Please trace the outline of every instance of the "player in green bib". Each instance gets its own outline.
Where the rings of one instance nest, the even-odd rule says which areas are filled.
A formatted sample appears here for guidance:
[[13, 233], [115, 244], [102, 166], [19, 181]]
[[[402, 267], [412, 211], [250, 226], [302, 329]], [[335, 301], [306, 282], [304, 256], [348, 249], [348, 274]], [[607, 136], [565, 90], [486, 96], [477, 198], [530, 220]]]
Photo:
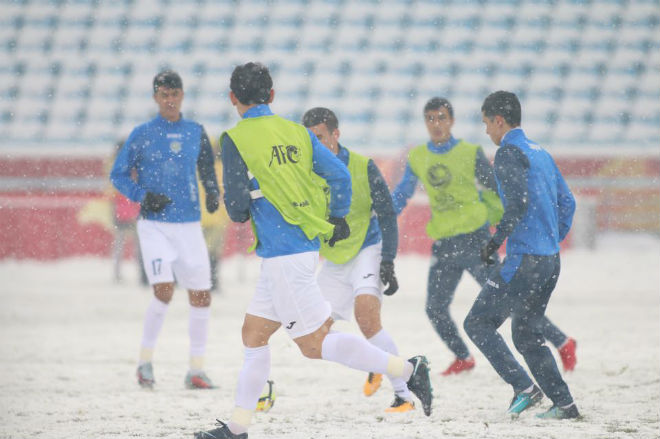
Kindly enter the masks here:
[[[433, 240], [431, 264], [428, 275], [426, 313], [439, 336], [456, 357], [442, 375], [458, 374], [472, 369], [476, 364], [461, 336], [448, 310], [463, 272], [468, 271], [478, 283], [483, 286], [492, 267], [480, 259], [480, 248], [490, 240], [489, 226], [497, 224], [502, 216], [503, 207], [498, 195], [493, 169], [481, 147], [453, 137], [451, 131], [454, 121], [453, 107], [447, 99], [435, 97], [426, 102], [423, 113], [430, 140], [410, 150], [404, 176], [392, 194], [395, 210], [399, 215], [415, 191], [417, 183], [421, 181], [427, 193], [431, 210], [431, 218], [426, 227], [427, 233]], [[545, 318], [544, 334], [559, 350], [565, 368], [572, 368], [575, 363], [571, 340], [551, 322]]]
[[[321, 293], [316, 275], [320, 244], [326, 240], [330, 248], [352, 236], [346, 220], [352, 202], [351, 177], [345, 165], [319, 142], [316, 136], [304, 126], [275, 115], [269, 106], [275, 95], [269, 69], [262, 64], [250, 62], [236, 67], [231, 76], [229, 98], [242, 119], [221, 137], [225, 207], [231, 219], [237, 222], [251, 221], [257, 241], [255, 251], [262, 259], [259, 277], [246, 311], [241, 333], [244, 346], [244, 356], [234, 397], [234, 408], [228, 423], [219, 421], [217, 428], [195, 432], [195, 439], [248, 439], [247, 431], [262, 391], [270, 375], [270, 337], [282, 327], [306, 358], [330, 361], [357, 370], [385, 374], [391, 379], [401, 378], [420, 401], [426, 417], [431, 414], [433, 397], [427, 361], [422, 354], [407, 360], [369, 342], [359, 335], [331, 330], [333, 323], [331, 306]], [[321, 182], [329, 187], [330, 202], [326, 204], [326, 198]], [[389, 282], [395, 282], [392, 271]]]
[[[318, 280], [323, 296], [331, 303], [333, 319], [350, 320], [353, 312], [361, 332], [370, 343], [392, 354], [398, 354], [398, 350], [392, 338], [381, 325], [381, 306], [383, 295], [392, 295], [398, 290], [398, 284], [394, 271], [394, 263], [398, 242], [398, 227], [389, 189], [385, 180], [373, 160], [349, 150], [339, 143], [340, 132], [336, 115], [327, 108], [317, 107], [306, 111], [302, 120], [303, 124], [315, 134], [319, 141], [347, 166], [352, 178], [352, 201], [346, 219], [351, 231], [351, 236], [331, 246], [326, 242], [321, 242], [320, 253], [325, 259], [318, 276]], [[403, 378], [390, 378], [395, 392], [394, 403], [385, 411], [389, 413], [412, 411], [414, 407], [412, 395]], [[381, 386], [382, 374], [370, 373], [363, 388], [365, 396], [370, 396]]]

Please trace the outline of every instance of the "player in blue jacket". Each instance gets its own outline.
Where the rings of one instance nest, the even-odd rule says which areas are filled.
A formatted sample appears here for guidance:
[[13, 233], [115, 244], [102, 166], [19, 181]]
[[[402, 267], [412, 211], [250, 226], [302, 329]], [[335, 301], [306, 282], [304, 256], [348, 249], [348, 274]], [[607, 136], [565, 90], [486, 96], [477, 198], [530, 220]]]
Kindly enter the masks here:
[[[188, 388], [212, 388], [213, 384], [203, 370], [203, 361], [206, 347], [210, 304], [210, 271], [209, 260], [200, 222], [200, 204], [198, 190], [197, 171], [206, 192], [205, 204], [208, 211], [213, 212], [218, 209], [220, 192], [214, 168], [214, 157], [207, 134], [200, 124], [183, 118], [180, 111], [184, 95], [182, 81], [176, 72], [164, 71], [155, 76], [153, 83], [154, 98], [160, 112], [154, 119], [135, 128], [118, 154], [110, 176], [112, 183], [124, 195], [133, 201], [141, 203], [141, 213], [137, 223], [137, 230], [145, 269], [149, 282], [153, 286], [154, 294], [145, 317], [137, 377], [141, 386], [151, 388], [154, 384], [152, 361], [153, 351], [170, 301], [173, 295], [175, 281], [188, 290], [190, 306], [189, 324], [190, 346], [190, 368], [184, 381]], [[130, 178], [133, 171], [137, 179]]]
[[[331, 361], [365, 372], [385, 373], [392, 377], [403, 377], [411, 391], [421, 399], [426, 414], [430, 415], [432, 394], [426, 358], [419, 355], [408, 360], [387, 353], [356, 334], [329, 331], [333, 323], [330, 304], [323, 298], [316, 279], [316, 270], [321, 239], [328, 239], [329, 246], [351, 235], [345, 217], [349, 213], [352, 192], [350, 175], [345, 165], [318, 141], [317, 137], [305, 127], [273, 114], [268, 106], [274, 98], [273, 84], [269, 71], [263, 64], [251, 62], [234, 68], [230, 82], [230, 100], [243, 120], [222, 135], [223, 182], [225, 189], [225, 205], [232, 220], [238, 222], [252, 221], [255, 233], [257, 254], [263, 258], [257, 286], [247, 309], [242, 329], [244, 348], [244, 362], [238, 378], [234, 409], [227, 425], [221, 421], [215, 429], [194, 433], [197, 439], [244, 439], [260, 395], [270, 373], [270, 357], [269, 338], [282, 326], [306, 357]], [[326, 197], [321, 185], [321, 178], [330, 188], [329, 218], [326, 215]]]
[[[505, 211], [494, 235], [481, 251], [481, 259], [488, 263], [494, 263], [493, 255], [508, 237], [505, 261], [491, 273], [464, 322], [465, 331], [504, 380], [513, 387], [514, 393], [508, 412], [516, 416], [526, 409], [540, 402], [544, 393], [553, 403], [552, 408], [536, 417], [547, 419], [577, 418], [579, 414], [568, 387], [562, 378], [552, 353], [546, 345], [543, 333], [543, 317], [560, 272], [559, 244], [569, 232], [575, 208], [575, 200], [550, 154], [528, 138], [520, 127], [521, 107], [516, 94], [498, 90], [487, 97], [482, 106], [482, 117], [488, 135], [499, 148], [495, 156], [494, 167], [500, 195]], [[508, 317], [512, 317], [511, 326], [514, 345], [522, 355], [538, 385], [536, 385], [515, 358], [497, 330]]]

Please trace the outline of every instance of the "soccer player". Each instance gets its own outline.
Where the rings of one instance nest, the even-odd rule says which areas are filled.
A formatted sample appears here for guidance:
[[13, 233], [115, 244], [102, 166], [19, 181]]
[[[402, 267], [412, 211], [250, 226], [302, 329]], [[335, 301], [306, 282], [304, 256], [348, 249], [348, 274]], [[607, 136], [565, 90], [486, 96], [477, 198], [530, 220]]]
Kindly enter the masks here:
[[[450, 315], [449, 308], [462, 275], [466, 270], [483, 287], [492, 268], [480, 259], [480, 249], [490, 238], [489, 226], [499, 222], [503, 211], [491, 165], [481, 147], [453, 137], [451, 130], [454, 123], [453, 107], [447, 99], [433, 96], [424, 106], [423, 114], [430, 140], [410, 150], [403, 178], [393, 192], [394, 208], [399, 215], [415, 191], [418, 181], [423, 183], [429, 198], [431, 218], [425, 230], [433, 240], [431, 265], [428, 273], [426, 313], [436, 332], [456, 357], [442, 375], [446, 376], [471, 370], [475, 365], [475, 361], [459, 334], [456, 325]], [[574, 367], [575, 349], [574, 341], [570, 339], [548, 320], [544, 318], [544, 335], [561, 349], [562, 359], [567, 368]]]
[[[257, 255], [263, 258], [259, 280], [244, 319], [242, 337], [245, 348], [244, 361], [239, 377], [235, 397], [235, 407], [228, 423], [220, 421], [216, 429], [194, 433], [197, 439], [247, 438], [247, 430], [259, 397], [269, 375], [270, 363], [269, 339], [282, 325], [305, 357], [331, 361], [365, 372], [373, 371], [406, 380], [410, 389], [421, 400], [426, 416], [431, 412], [432, 393], [426, 358], [418, 355], [409, 360], [387, 353], [358, 335], [330, 331], [333, 322], [330, 305], [322, 296], [315, 276], [320, 239], [328, 239], [329, 247], [351, 235], [345, 217], [351, 204], [351, 180], [347, 168], [302, 125], [284, 119], [272, 113], [269, 106], [274, 97], [273, 84], [269, 71], [263, 64], [251, 62], [234, 68], [230, 82], [230, 99], [242, 119], [235, 127], [224, 133], [221, 139], [225, 204], [231, 219], [238, 222], [252, 221]], [[329, 217], [326, 221], [326, 199], [320, 180], [329, 186]]]
[[[513, 387], [514, 396], [508, 410], [514, 416], [541, 401], [544, 392], [553, 402], [552, 408], [536, 416], [540, 418], [566, 419], [579, 417], [579, 413], [567, 385], [562, 378], [552, 354], [544, 344], [543, 319], [548, 302], [557, 282], [560, 271], [559, 242], [564, 239], [570, 228], [575, 208], [575, 200], [550, 154], [528, 138], [521, 128], [521, 106], [516, 94], [504, 91], [491, 93], [484, 101], [481, 110], [486, 132], [499, 148], [495, 156], [494, 169], [505, 211], [494, 235], [481, 250], [481, 259], [490, 264], [492, 256], [507, 238], [506, 257], [503, 263], [491, 273], [464, 322], [464, 328], [471, 339], [483, 353], [503, 380]], [[510, 315], [514, 346], [522, 355], [538, 385], [534, 383], [514, 357], [497, 330]]]
[[[141, 203], [141, 211], [137, 226], [138, 235], [145, 268], [149, 282], [153, 286], [154, 294], [145, 316], [137, 378], [141, 386], [151, 388], [155, 382], [152, 364], [153, 351], [170, 301], [173, 295], [175, 282], [188, 290], [189, 302], [190, 367], [184, 381], [188, 388], [210, 388], [214, 385], [202, 369], [206, 346], [210, 304], [210, 274], [209, 261], [200, 223], [200, 207], [196, 171], [198, 171], [206, 193], [205, 203], [208, 212], [218, 210], [220, 193], [214, 169], [214, 157], [207, 134], [200, 124], [182, 117], [181, 110], [184, 93], [181, 77], [175, 71], [164, 71], [157, 74], [153, 81], [153, 96], [160, 112], [154, 119], [135, 128], [118, 154], [110, 178], [116, 188], [129, 199]], [[137, 170], [136, 181], [131, 178], [131, 170]]]
[[[339, 143], [340, 132], [336, 115], [327, 108], [317, 107], [305, 112], [302, 123], [317, 136], [319, 141], [347, 166], [351, 175], [352, 195], [350, 210], [346, 217], [351, 233], [349, 237], [330, 247], [325, 240], [321, 240], [320, 255], [326, 259], [321, 268], [318, 279], [322, 294], [331, 303], [333, 319], [349, 320], [353, 310], [360, 330], [370, 343], [394, 355], [398, 355], [398, 350], [391, 336], [382, 326], [380, 312], [383, 295], [393, 295], [399, 287], [393, 268], [398, 244], [398, 227], [388, 186], [373, 160], [349, 150]], [[412, 395], [402, 377], [391, 378], [395, 393], [395, 400], [385, 412], [405, 412], [415, 409]], [[364, 389], [365, 396], [370, 396], [381, 386], [382, 374], [369, 373]]]

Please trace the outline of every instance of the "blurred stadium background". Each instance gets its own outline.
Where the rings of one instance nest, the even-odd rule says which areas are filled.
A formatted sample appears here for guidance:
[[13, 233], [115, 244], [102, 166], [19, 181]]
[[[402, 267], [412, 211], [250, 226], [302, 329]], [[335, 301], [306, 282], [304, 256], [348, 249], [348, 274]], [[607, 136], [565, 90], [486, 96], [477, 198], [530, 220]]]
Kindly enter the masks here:
[[[605, 229], [660, 233], [660, 0], [392, 0], [370, 1], [327, 0], [233, 1], [193, 0], [0, 0], [0, 258], [49, 259], [80, 254], [109, 255], [111, 232], [99, 213], [85, 208], [108, 192], [107, 163], [115, 140], [127, 136], [132, 128], [155, 114], [150, 81], [158, 70], [171, 67], [183, 75], [185, 93], [184, 115], [202, 122], [213, 138], [239, 120], [227, 97], [230, 72], [236, 64], [259, 60], [270, 67], [277, 90], [273, 110], [296, 121], [311, 106], [326, 106], [338, 112], [343, 143], [376, 158], [391, 185], [397, 183], [406, 149], [427, 140], [421, 107], [432, 95], [449, 97], [455, 108], [454, 136], [482, 144], [490, 157], [496, 150], [484, 133], [479, 110], [483, 97], [501, 88], [516, 92], [523, 104], [523, 128], [553, 154], [579, 199], [577, 225], [581, 245], [594, 246], [594, 235]], [[427, 215], [422, 198], [401, 217], [402, 251], [428, 251], [421, 225]], [[238, 233], [229, 233], [225, 251], [229, 253], [244, 248]]]

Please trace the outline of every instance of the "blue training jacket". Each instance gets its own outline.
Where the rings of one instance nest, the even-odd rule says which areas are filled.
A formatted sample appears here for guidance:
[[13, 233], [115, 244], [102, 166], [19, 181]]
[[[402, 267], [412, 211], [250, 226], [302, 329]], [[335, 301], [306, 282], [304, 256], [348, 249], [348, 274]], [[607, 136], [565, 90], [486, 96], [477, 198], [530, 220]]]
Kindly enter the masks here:
[[[223, 136], [222, 149], [224, 200], [227, 211], [231, 219], [236, 222], [246, 222], [251, 216], [255, 225], [258, 242], [256, 252], [259, 257], [267, 258], [319, 250], [320, 246], [318, 238], [310, 240], [306, 237], [301, 228], [286, 222], [278, 210], [264, 197], [251, 200], [250, 191], [259, 188], [257, 179], [248, 177], [248, 169], [230, 136]], [[315, 135], [308, 130], [312, 143], [313, 171], [325, 179], [330, 189], [331, 196], [329, 208], [330, 216], [343, 217], [349, 212], [352, 192], [350, 174], [347, 168], [334, 154], [321, 144]], [[243, 114], [243, 118], [259, 117], [273, 114], [268, 105], [262, 104], [251, 108]]]
[[505, 209], [502, 219], [493, 237], [494, 242], [501, 244], [507, 236], [507, 257], [526, 254], [537, 255], [552, 255], [559, 252], [559, 242], [563, 240], [570, 229], [575, 208], [575, 200], [563, 177], [557, 167], [551, 155], [534, 142], [527, 138], [522, 129], [516, 128], [511, 130], [502, 138], [501, 145], [496, 154], [494, 164], [499, 193]]
[[[202, 183], [207, 191], [219, 193], [219, 189], [213, 166], [214, 157], [204, 128], [198, 123], [181, 117], [177, 122], [171, 122], [159, 115], [150, 121], [136, 127], [131, 133], [125, 144], [118, 153], [110, 175], [111, 182], [125, 196], [135, 202], [141, 202], [148, 191], [167, 196], [173, 201], [159, 213], [141, 211], [142, 218], [152, 220], [178, 223], [200, 221], [200, 207], [196, 169], [199, 169]], [[137, 181], [131, 178], [132, 169], [137, 170]]]

